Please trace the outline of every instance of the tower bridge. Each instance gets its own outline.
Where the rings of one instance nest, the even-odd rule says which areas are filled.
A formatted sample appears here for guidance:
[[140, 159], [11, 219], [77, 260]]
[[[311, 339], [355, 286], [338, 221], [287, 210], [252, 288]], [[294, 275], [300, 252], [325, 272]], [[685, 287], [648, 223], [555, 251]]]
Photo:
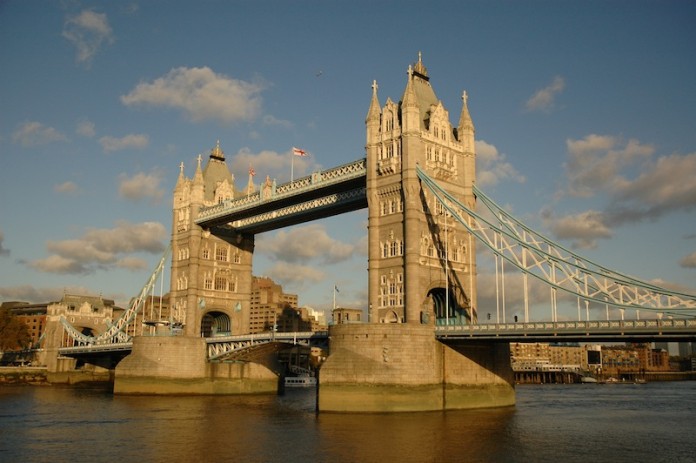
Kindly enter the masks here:
[[[96, 345], [115, 341], [132, 342], [131, 353], [116, 366], [116, 393], [239, 393], [272, 390], [278, 381], [268, 369], [247, 357], [232, 354], [257, 345], [291, 341], [249, 336], [250, 297], [255, 234], [364, 208], [368, 211], [368, 307], [370, 323], [332, 326], [328, 334], [330, 356], [321, 367], [319, 409], [337, 411], [405, 411], [514, 405], [514, 389], [507, 342], [511, 340], [568, 339], [695, 339], [696, 296], [663, 289], [588, 261], [522, 224], [487, 197], [475, 184], [475, 132], [465, 91], [456, 127], [432, 86], [421, 56], [408, 70], [405, 91], [397, 103], [388, 97], [384, 105], [379, 103], [377, 82], [373, 82], [366, 122], [365, 158], [280, 185], [268, 178], [258, 186], [237, 187], [218, 142], [204, 167], [200, 155], [193, 178], [186, 178], [182, 167], [174, 190], [172, 223], [169, 326], [183, 326], [180, 336], [138, 336], [128, 339], [120, 323], [97, 342], [71, 333], [78, 344]], [[525, 301], [523, 321], [509, 324], [496, 308], [496, 324], [480, 324], [477, 291], [477, 245], [482, 245], [495, 255], [496, 271], [506, 263], [522, 275]], [[590, 319], [590, 309], [598, 307], [656, 313], [651, 321], [599, 321]], [[550, 287], [550, 311], [542, 316], [531, 312], [527, 295], [529, 278]], [[558, 301], [565, 297], [577, 300], [578, 320], [571, 323], [558, 319]], [[321, 336], [296, 333], [292, 343], [304, 343]], [[209, 362], [221, 358], [244, 359], [236, 362]]]

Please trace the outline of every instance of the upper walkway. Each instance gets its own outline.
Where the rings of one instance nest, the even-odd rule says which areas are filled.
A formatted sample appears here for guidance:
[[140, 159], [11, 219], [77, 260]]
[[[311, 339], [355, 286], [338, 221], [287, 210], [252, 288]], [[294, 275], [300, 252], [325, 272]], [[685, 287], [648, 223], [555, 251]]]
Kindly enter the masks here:
[[226, 230], [238, 232], [258, 233], [365, 208], [367, 207], [366, 186], [366, 158], [323, 171], [316, 172], [309, 176], [276, 186], [274, 182], [262, 184], [257, 192], [236, 199], [224, 201], [216, 205], [200, 209], [195, 224], [224, 234]]

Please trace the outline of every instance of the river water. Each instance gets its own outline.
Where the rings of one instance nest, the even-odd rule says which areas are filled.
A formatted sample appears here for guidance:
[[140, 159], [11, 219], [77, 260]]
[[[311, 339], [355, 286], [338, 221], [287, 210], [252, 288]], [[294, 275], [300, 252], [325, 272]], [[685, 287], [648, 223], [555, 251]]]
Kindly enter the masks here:
[[114, 396], [107, 390], [95, 388], [20, 386], [0, 386], [0, 462], [283, 462], [287, 463], [398, 462], [696, 462], [696, 381], [639, 384], [575, 385], [518, 385], [516, 407], [501, 409], [398, 414], [316, 414], [314, 390], [290, 390], [283, 396], [224, 396], [180, 397]]

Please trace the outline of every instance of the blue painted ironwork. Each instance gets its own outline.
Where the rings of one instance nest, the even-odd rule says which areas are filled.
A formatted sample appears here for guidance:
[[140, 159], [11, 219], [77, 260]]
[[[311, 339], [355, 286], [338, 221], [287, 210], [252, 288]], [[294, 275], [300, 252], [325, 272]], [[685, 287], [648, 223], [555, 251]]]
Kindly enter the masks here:
[[511, 342], [528, 342], [623, 341], [645, 342], [656, 341], [686, 341], [696, 339], [696, 319], [685, 319], [606, 320], [550, 322], [546, 321], [523, 323], [480, 324], [447, 326], [437, 326], [434, 331], [437, 338], [443, 340], [471, 339]]
[[128, 326], [143, 309], [148, 294], [152, 289], [157, 279], [161, 274], [171, 251], [171, 245], [169, 245], [164, 252], [155, 269], [150, 276], [138, 296], [133, 302], [129, 309], [124, 312], [106, 331], [95, 336], [85, 335], [76, 329], [62, 316], [60, 321], [69, 338], [73, 340], [75, 345], [123, 344], [130, 341], [131, 337], [126, 331]]
[[208, 356], [208, 360], [217, 360], [234, 352], [273, 342], [278, 342], [295, 345], [308, 346], [319, 343], [325, 343], [328, 339], [328, 331], [318, 331], [316, 332], [308, 331], [306, 332], [285, 332], [279, 333], [275, 332], [206, 338]]
[[692, 316], [696, 306], [696, 296], [674, 291], [651, 284], [601, 266], [570, 251], [523, 224], [495, 203], [474, 185], [474, 193], [485, 208], [485, 212], [477, 212], [463, 204], [445, 190], [417, 166], [417, 173], [422, 183], [437, 199], [450, 214], [471, 233], [497, 255], [524, 273], [535, 277], [556, 290], [561, 290], [576, 296], [587, 302], [609, 305], [620, 309], [648, 310], [670, 314]]

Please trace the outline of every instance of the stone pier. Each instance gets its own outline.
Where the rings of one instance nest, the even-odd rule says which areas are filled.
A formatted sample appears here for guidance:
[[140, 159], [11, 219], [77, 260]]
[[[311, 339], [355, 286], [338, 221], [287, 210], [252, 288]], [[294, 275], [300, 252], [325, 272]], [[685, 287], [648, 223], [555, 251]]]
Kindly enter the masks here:
[[167, 395], [276, 393], [278, 387], [279, 377], [273, 371], [258, 363], [210, 363], [206, 361], [206, 340], [199, 337], [175, 336], [141, 336], [134, 338], [132, 352], [117, 365], [115, 373], [114, 394], [156, 394]]
[[318, 410], [328, 412], [406, 412], [510, 406], [515, 404], [514, 377], [510, 364], [508, 347], [506, 343], [476, 344], [462, 344], [450, 347], [435, 339], [432, 326], [411, 324], [344, 324], [330, 327], [330, 355], [320, 369]]

